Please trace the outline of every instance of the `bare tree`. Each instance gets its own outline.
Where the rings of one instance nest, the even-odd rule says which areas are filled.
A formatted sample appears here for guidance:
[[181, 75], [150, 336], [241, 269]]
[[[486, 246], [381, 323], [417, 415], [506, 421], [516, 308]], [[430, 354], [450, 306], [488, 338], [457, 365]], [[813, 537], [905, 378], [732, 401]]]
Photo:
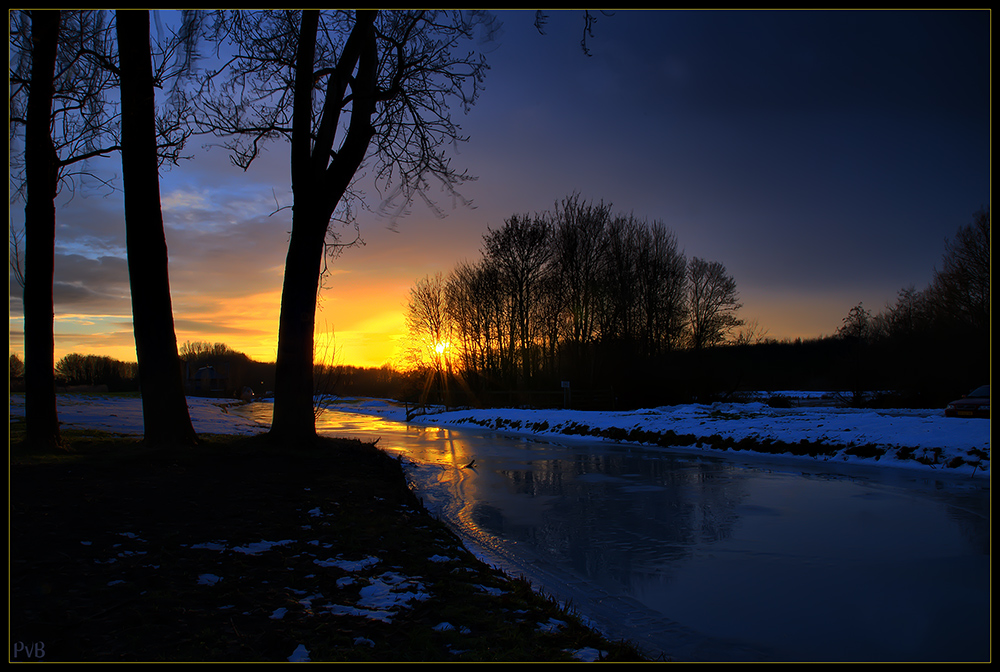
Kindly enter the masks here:
[[678, 248], [676, 236], [658, 221], [650, 225], [632, 216], [612, 216], [609, 205], [588, 203], [573, 195], [556, 204], [555, 211], [538, 216], [514, 215], [503, 226], [484, 235], [483, 258], [478, 264], [460, 263], [449, 277], [447, 294], [464, 368], [484, 375], [492, 383], [507, 386], [531, 382], [536, 375], [578, 379], [586, 385], [597, 381], [599, 358], [612, 378], [625, 364], [643, 366], [640, 362], [678, 345], [685, 318], [686, 259]]
[[[112, 182], [98, 178], [90, 169], [91, 162], [121, 149], [119, 106], [110, 92], [117, 84], [120, 73], [113, 27], [107, 12], [78, 10], [62, 11], [31, 10], [11, 13], [10, 121], [12, 146], [23, 138], [24, 152], [12, 154], [10, 177], [14, 198], [26, 198], [23, 268], [18, 254], [22, 239], [12, 226], [12, 263], [15, 277], [24, 282], [25, 354], [29, 371], [26, 386], [26, 416], [29, 440], [59, 442], [53, 372], [54, 334], [53, 298], [55, 199], [61, 188], [78, 189], [85, 177], [92, 177], [108, 188], [115, 188]], [[153, 174], [157, 158], [177, 161], [184, 134], [178, 133], [180, 118], [160, 115], [150, 122], [155, 128]], [[155, 79], [160, 82], [168, 59], [163, 58]], [[139, 55], [150, 53], [148, 37]], [[180, 40], [170, 42], [175, 49]]]
[[535, 366], [532, 355], [537, 329], [536, 315], [540, 304], [549, 262], [553, 251], [551, 241], [552, 225], [543, 218], [526, 215], [514, 215], [506, 220], [504, 226], [497, 230], [489, 230], [484, 236], [484, 257], [499, 270], [502, 290], [510, 299], [512, 304], [509, 348], [511, 359], [519, 364], [519, 373], [522, 384], [528, 384]]
[[452, 354], [452, 322], [447, 308], [446, 283], [441, 273], [430, 276], [426, 276], [418, 281], [411, 290], [407, 308], [406, 321], [409, 337], [409, 357], [414, 367], [427, 372], [421, 401], [426, 401], [428, 394], [436, 384], [438, 395], [443, 394], [451, 367], [450, 363]]
[[455, 326], [455, 354], [462, 369], [471, 372], [485, 369], [485, 334], [483, 302], [478, 296], [476, 279], [477, 275], [476, 266], [467, 262], [461, 262], [455, 266], [446, 280], [445, 293], [446, 308], [449, 318]]
[[16, 229], [12, 222], [9, 228], [9, 263], [11, 274], [15, 283], [23, 290], [24, 286], [23, 254], [24, 240], [25, 233], [23, 229]]
[[836, 337], [858, 343], [868, 343], [872, 338], [874, 334], [874, 327], [872, 312], [864, 308], [863, 303], [860, 303], [850, 309], [847, 316], [842, 321], [842, 325], [838, 329], [836, 333]]
[[[30, 443], [45, 447], [57, 447], [62, 445], [58, 424], [53, 366], [54, 354], [53, 279], [54, 275], [55, 199], [58, 182], [58, 159], [50, 131], [60, 22], [60, 13], [35, 11], [30, 20], [30, 75], [11, 87], [16, 92], [18, 86], [28, 89], [23, 119], [25, 138], [24, 166], [25, 202], [24, 328], [25, 360], [25, 398], [26, 436]], [[12, 92], [12, 101], [18, 100]]]
[[186, 403], [173, 319], [168, 274], [168, 256], [160, 201], [154, 85], [148, 11], [125, 10], [116, 12], [117, 34], [121, 54], [128, 54], [120, 59], [122, 122], [122, 159], [127, 248], [135, 337], [142, 399], [145, 443], [194, 445], [197, 441]]
[[976, 212], [971, 223], [960, 228], [952, 241], [947, 241], [942, 270], [936, 271], [929, 290], [935, 307], [942, 318], [982, 334], [988, 333], [990, 322], [990, 217], [988, 209]]
[[406, 323], [413, 352], [412, 358], [415, 364], [424, 366], [429, 365], [439, 371], [443, 371], [446, 352], [451, 346], [451, 322], [446, 303], [446, 284], [441, 272], [431, 276], [426, 276], [417, 281], [411, 289], [407, 306]]
[[758, 319], [753, 319], [746, 323], [746, 327], [739, 331], [733, 339], [732, 344], [742, 346], [759, 345], [767, 342], [767, 330], [760, 325]]
[[602, 345], [617, 348], [623, 346], [632, 347], [636, 339], [636, 329], [638, 298], [638, 253], [641, 225], [634, 217], [616, 216], [610, 221], [607, 231], [606, 245], [601, 266], [601, 309], [599, 325]]
[[[584, 20], [580, 45], [583, 52], [588, 57], [592, 55], [588, 45], [588, 39], [594, 39], [593, 28], [597, 20], [597, 16], [588, 10], [584, 10], [583, 15], [583, 22]], [[537, 31], [544, 36], [545, 33], [545, 26], [548, 20], [548, 16], [543, 10], [537, 10], [535, 16], [534, 25]], [[601, 11], [606, 16], [611, 16], [611, 13]]]
[[575, 193], [557, 205], [553, 217], [555, 229], [554, 240], [554, 261], [557, 267], [557, 273], [561, 280], [565, 306], [568, 313], [566, 340], [583, 348], [597, 337], [597, 302], [601, 287], [601, 266], [607, 238], [607, 228], [612, 217], [609, 205], [582, 202]]
[[689, 299], [688, 303], [691, 347], [695, 350], [720, 344], [724, 341], [730, 330], [741, 325], [743, 321], [736, 317], [736, 313], [743, 305], [739, 303], [735, 279], [726, 273], [725, 267], [720, 262], [709, 262], [696, 257], [691, 260], [688, 266]]
[[447, 106], [455, 98], [466, 108], [476, 100], [486, 63], [459, 50], [460, 43], [474, 37], [478, 27], [490, 24], [482, 13], [403, 11], [372, 12], [267, 11], [227, 13], [216, 22], [216, 36], [229, 42], [236, 53], [225, 68], [207, 73], [198, 121], [202, 130], [224, 136], [236, 164], [246, 169], [269, 140], [283, 137], [290, 141], [293, 200], [292, 228], [286, 260], [279, 325], [274, 412], [270, 436], [277, 440], [309, 439], [316, 436], [312, 402], [314, 388], [312, 360], [316, 303], [331, 219], [336, 209], [351, 199], [355, 174], [371, 158], [374, 178], [390, 196], [382, 205], [392, 213], [426, 190], [434, 177], [451, 193], [464, 177], [452, 168], [442, 147], [461, 138]]
[[56, 364], [56, 371], [65, 384], [76, 385], [95, 385], [113, 383], [119, 383], [137, 378], [137, 364], [128, 362], [122, 362], [106, 356], [86, 355], [71, 353], [61, 358]]
[[[38, 28], [52, 22], [58, 26], [57, 45], [51, 88], [53, 102], [46, 127], [51, 139], [57, 173], [57, 191], [66, 188], [72, 191], [80, 187], [82, 178], [101, 179], [89, 169], [91, 161], [118, 151], [118, 106], [108, 94], [116, 85], [117, 74], [114, 65], [116, 47], [108, 12], [84, 10], [62, 11], [33, 10], [10, 12], [10, 128], [12, 144], [23, 138], [25, 142], [33, 63], [33, 35], [38, 35]], [[34, 155], [26, 147], [23, 153], [12, 152], [9, 175], [14, 198], [24, 198], [27, 185], [27, 168]]]
[[205, 358], [236, 355], [246, 357], [244, 353], [239, 352], [224, 343], [219, 342], [213, 343], [205, 341], [187, 341], [179, 346], [179, 355], [182, 359], [189, 360], [195, 360]]
[[637, 263], [637, 277], [639, 309], [639, 333], [643, 354], [648, 357], [654, 357], [662, 352], [678, 347], [686, 316], [686, 298], [684, 294], [686, 275], [686, 259], [679, 249], [676, 235], [661, 222], [654, 222], [651, 226], [643, 228], [640, 233]]
[[467, 378], [474, 373], [486, 379], [496, 379], [502, 376], [502, 371], [512, 368], [504, 364], [504, 355], [509, 349], [501, 346], [509, 330], [510, 321], [508, 317], [510, 303], [500, 290], [499, 273], [495, 266], [483, 260], [476, 263], [463, 262], [457, 265], [449, 276], [446, 287], [446, 302], [448, 313], [454, 327], [458, 342], [456, 350]]

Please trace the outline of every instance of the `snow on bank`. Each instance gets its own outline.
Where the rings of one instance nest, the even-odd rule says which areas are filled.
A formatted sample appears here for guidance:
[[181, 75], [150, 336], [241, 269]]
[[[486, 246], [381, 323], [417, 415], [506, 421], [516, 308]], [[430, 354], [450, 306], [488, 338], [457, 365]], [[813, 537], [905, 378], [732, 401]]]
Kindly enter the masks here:
[[[62, 429], [83, 430], [96, 430], [119, 435], [142, 435], [143, 425], [141, 400], [137, 395], [95, 394], [73, 394], [57, 394], [57, 414]], [[229, 409], [242, 403], [235, 400], [188, 397], [187, 402], [194, 429], [198, 434], [232, 434], [249, 435], [267, 431], [267, 427], [237, 414], [230, 413]], [[24, 416], [24, 394], [11, 394], [9, 402], [9, 413], [11, 417], [20, 418]]]
[[[776, 409], [762, 402], [679, 405], [619, 412], [597, 411], [502, 409], [473, 409], [448, 411], [438, 406], [412, 418], [409, 422], [422, 425], [483, 428], [490, 430], [547, 437], [601, 439], [618, 442], [717, 450], [747, 450], [863, 464], [947, 470], [958, 474], [989, 470], [990, 420], [946, 418], [942, 409], [887, 409], [871, 410], [804, 405]], [[407, 407], [389, 400], [341, 399], [329, 405], [331, 409], [378, 416], [388, 420], [406, 421]]]
[[[615, 412], [558, 410], [492, 409], [447, 410], [433, 407], [409, 420], [414, 424], [485, 429], [561, 439], [583, 438], [708, 450], [749, 450], [883, 466], [940, 469], [953, 473], [989, 472], [990, 420], [945, 418], [942, 410], [883, 409], [877, 410], [822, 407], [807, 405], [775, 409], [762, 402], [683, 405]], [[94, 394], [62, 394], [58, 396], [58, 415], [65, 429], [89, 429], [127, 435], [142, 434], [141, 402], [138, 397]], [[188, 397], [188, 404], [195, 431], [204, 434], [253, 434], [266, 431], [267, 427], [231, 410], [239, 401]], [[404, 422], [413, 409], [391, 400], [363, 398], [339, 398], [328, 404], [331, 409]], [[24, 395], [10, 396], [10, 416], [24, 417]]]

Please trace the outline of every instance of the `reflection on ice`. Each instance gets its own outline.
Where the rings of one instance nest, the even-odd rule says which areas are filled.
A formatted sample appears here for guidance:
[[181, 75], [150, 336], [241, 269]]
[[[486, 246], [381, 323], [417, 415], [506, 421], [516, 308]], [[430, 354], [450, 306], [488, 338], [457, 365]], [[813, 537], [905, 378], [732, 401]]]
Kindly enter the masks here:
[[[321, 431], [380, 441], [379, 446], [405, 456], [407, 470], [426, 506], [453, 525], [488, 561], [529, 578], [547, 592], [569, 602], [611, 636], [634, 640], [649, 652], [681, 660], [876, 661], [989, 660], [989, 491], [966, 481], [939, 481], [885, 469], [847, 472], [828, 465], [785, 464], [712, 457], [690, 452], [574, 442], [570, 447], [495, 434], [413, 426], [339, 412], [323, 414]], [[475, 469], [461, 468], [475, 458]]]

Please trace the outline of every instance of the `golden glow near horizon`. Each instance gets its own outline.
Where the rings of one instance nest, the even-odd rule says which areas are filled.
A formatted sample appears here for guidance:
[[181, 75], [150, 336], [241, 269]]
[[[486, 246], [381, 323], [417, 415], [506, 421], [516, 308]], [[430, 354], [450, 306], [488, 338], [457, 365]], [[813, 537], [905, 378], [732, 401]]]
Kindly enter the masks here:
[[[406, 369], [403, 353], [406, 330], [403, 304], [406, 297], [405, 280], [386, 276], [380, 283], [366, 282], [363, 288], [352, 289], [346, 277], [338, 283], [337, 292], [326, 290], [317, 311], [314, 356], [317, 363], [377, 368], [386, 365]], [[230, 301], [205, 295], [196, 303], [192, 294], [184, 298], [185, 314], [175, 311], [175, 328], [179, 347], [188, 341], [223, 343], [259, 362], [275, 362], [280, 294], [276, 291], [252, 295], [248, 300]], [[840, 297], [818, 293], [781, 292], [776, 295], [748, 290], [744, 295], [743, 319], [756, 319], [766, 338], [777, 340], [809, 339], [832, 335], [851, 307]], [[56, 315], [55, 360], [72, 353], [106, 356], [123, 361], [136, 361], [135, 347], [130, 316], [114, 315]], [[23, 345], [14, 335], [20, 335], [23, 318], [11, 319], [10, 352], [23, 358]], [[447, 356], [451, 349], [450, 342], [440, 341], [427, 349], [439, 356]], [[823, 333], [816, 333], [817, 323], [827, 325]], [[866, 305], [878, 305], [878, 301], [864, 298]]]

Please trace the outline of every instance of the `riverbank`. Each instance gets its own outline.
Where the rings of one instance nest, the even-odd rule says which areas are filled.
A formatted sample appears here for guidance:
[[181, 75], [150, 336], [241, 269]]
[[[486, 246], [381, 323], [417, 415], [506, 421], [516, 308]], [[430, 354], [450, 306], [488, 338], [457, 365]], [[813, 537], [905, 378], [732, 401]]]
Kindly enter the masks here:
[[619, 443], [689, 449], [708, 453], [732, 451], [835, 463], [912, 469], [970, 476], [990, 474], [990, 420], [949, 418], [937, 409], [863, 409], [816, 405], [810, 397], [790, 392], [781, 394], [787, 405], [776, 406], [766, 402], [694, 404], [622, 411], [584, 411], [553, 409], [450, 409], [432, 406], [414, 409], [388, 399], [340, 398], [329, 401], [328, 408], [415, 424], [440, 427], [473, 428], [566, 441], [597, 438]]
[[18, 444], [21, 422], [12, 421], [10, 480], [11, 577], [10, 600], [12, 660], [153, 662], [160, 661], [273, 662], [296, 661], [520, 661], [641, 660], [632, 647], [608, 641], [522, 580], [513, 579], [477, 560], [445, 525], [430, 516], [409, 489], [398, 461], [368, 443], [322, 438], [315, 447], [271, 447], [261, 437], [204, 435], [197, 450], [149, 450], [132, 439], [94, 432], [64, 431], [71, 450], [64, 454], [37, 454]]
[[[598, 438], [615, 442], [713, 452], [740, 451], [750, 454], [791, 457], [804, 460], [933, 471], [959, 476], [981, 477], [990, 475], [990, 420], [945, 417], [943, 409], [862, 409], [817, 405], [813, 394], [785, 391], [779, 396], [789, 404], [779, 407], [766, 402], [695, 404], [613, 412], [552, 409], [449, 409], [427, 405], [418, 409], [393, 400], [352, 397], [326, 399], [326, 408], [426, 426], [464, 427], [564, 441]], [[98, 430], [121, 436], [142, 435], [141, 401], [137, 394], [61, 394], [57, 396], [60, 422], [65, 429]], [[229, 412], [242, 403], [234, 400], [188, 397], [191, 418], [197, 433], [253, 435], [267, 431], [270, 412]], [[11, 419], [24, 417], [24, 395], [14, 393], [10, 398]], [[252, 402], [254, 407], [270, 406], [268, 400]], [[249, 416], [263, 418], [259, 423]]]

